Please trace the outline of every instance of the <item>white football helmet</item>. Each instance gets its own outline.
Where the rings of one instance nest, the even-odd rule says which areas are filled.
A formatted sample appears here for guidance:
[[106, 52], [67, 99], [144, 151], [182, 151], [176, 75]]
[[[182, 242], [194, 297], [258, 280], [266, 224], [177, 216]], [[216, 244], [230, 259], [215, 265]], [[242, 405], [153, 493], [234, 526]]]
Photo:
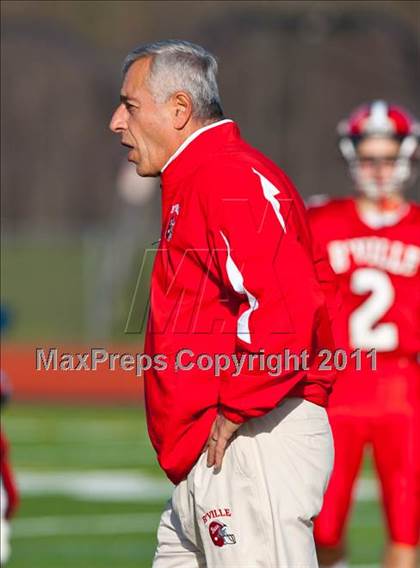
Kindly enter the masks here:
[[[340, 122], [338, 126], [339, 142], [339, 147], [349, 166], [350, 172], [357, 188], [370, 199], [377, 200], [402, 190], [414, 180], [413, 163], [417, 156], [420, 138], [420, 124], [403, 108], [395, 105], [391, 105], [381, 100], [377, 100], [354, 109], [348, 118]], [[357, 150], [357, 146], [363, 139], [374, 138], [390, 138], [399, 142], [399, 151], [396, 157], [392, 176], [385, 185], [380, 185], [372, 179], [364, 179], [361, 175], [360, 162]]]

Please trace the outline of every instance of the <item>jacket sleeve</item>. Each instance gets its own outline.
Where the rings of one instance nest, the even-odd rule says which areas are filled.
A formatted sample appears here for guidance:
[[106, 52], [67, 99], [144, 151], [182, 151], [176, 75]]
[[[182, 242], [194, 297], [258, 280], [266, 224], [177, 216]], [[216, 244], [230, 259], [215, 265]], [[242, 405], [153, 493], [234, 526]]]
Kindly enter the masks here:
[[299, 197], [280, 178], [273, 182], [259, 171], [246, 165], [220, 168], [217, 174], [213, 173], [207, 176], [206, 194], [210, 196], [207, 205], [209, 245], [214, 252], [223, 292], [232, 298], [230, 304], [236, 307], [228, 313], [231, 320], [225, 328], [232, 330], [232, 351], [245, 362], [240, 373], [233, 373], [231, 368], [221, 376], [219, 406], [224, 416], [237, 423], [262, 415], [274, 408], [306, 374], [303, 367], [314, 359], [315, 327], [324, 316], [325, 305], [324, 297], [318, 282], [305, 228], [302, 224]]

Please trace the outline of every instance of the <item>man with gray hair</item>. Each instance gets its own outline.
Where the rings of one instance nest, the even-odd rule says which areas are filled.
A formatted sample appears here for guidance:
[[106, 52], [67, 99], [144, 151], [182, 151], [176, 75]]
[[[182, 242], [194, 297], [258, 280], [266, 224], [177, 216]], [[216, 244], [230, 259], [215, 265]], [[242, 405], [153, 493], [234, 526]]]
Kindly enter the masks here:
[[[131, 148], [128, 159], [136, 164], [138, 174], [142, 176], [158, 176], [168, 159], [191, 134], [203, 126], [223, 118], [216, 79], [217, 65], [216, 59], [202, 48], [183, 41], [164, 41], [137, 47], [127, 57], [122, 68], [125, 79], [121, 97], [121, 104], [113, 116], [111, 128], [114, 132], [122, 133], [122, 143]], [[127, 126], [125, 136], [122, 124], [131, 116], [135, 117]], [[176, 108], [168, 104], [171, 100], [175, 104]], [[174, 120], [171, 111], [175, 113]]]
[[[160, 522], [154, 568], [293, 567], [317, 567], [312, 531], [313, 518], [318, 514], [332, 466], [332, 440], [325, 409], [334, 373], [317, 369], [319, 348], [332, 348], [327, 302], [332, 278], [327, 263], [315, 258], [302, 201], [290, 180], [277, 166], [241, 139], [237, 125], [223, 116], [216, 79], [217, 65], [215, 58], [201, 47], [185, 41], [169, 40], [138, 47], [126, 57], [120, 103], [109, 126], [129, 149], [128, 160], [134, 162], [139, 176], [160, 176], [162, 185], [162, 231], [152, 275], [145, 352], [152, 357], [164, 353], [165, 361], [151, 367], [145, 374], [145, 394], [149, 434], [162, 468], [176, 486]], [[282, 369], [275, 377], [264, 365], [265, 357], [287, 352], [306, 364]], [[215, 373], [211, 362], [222, 354], [227, 356], [220, 372]], [[228, 365], [231, 357], [242, 360], [240, 372]], [[193, 365], [194, 359], [204, 355], [209, 364]]]

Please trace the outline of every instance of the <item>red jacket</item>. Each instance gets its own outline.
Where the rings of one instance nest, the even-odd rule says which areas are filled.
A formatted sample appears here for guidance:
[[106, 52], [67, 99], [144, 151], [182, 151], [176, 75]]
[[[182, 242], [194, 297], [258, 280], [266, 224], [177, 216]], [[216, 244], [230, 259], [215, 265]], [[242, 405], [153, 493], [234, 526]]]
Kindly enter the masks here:
[[[162, 170], [162, 232], [151, 280], [150, 310], [145, 349], [150, 356], [164, 354], [166, 366], [156, 364], [145, 373], [145, 390], [149, 434], [161, 465], [174, 484], [185, 478], [198, 458], [207, 440], [211, 426], [218, 412], [237, 423], [265, 414], [276, 406], [285, 396], [300, 396], [321, 405], [326, 404], [334, 373], [318, 371], [314, 359], [319, 348], [332, 348], [326, 300], [333, 279], [327, 263], [314, 254], [303, 204], [292, 183], [277, 166], [242, 140], [237, 126], [231, 121], [225, 120], [200, 129], [177, 152]], [[189, 370], [175, 369], [175, 358], [183, 348], [190, 350], [182, 359], [182, 364], [193, 363], [199, 354], [208, 354], [208, 362], [217, 355], [284, 354], [286, 349], [297, 355], [307, 349], [312, 370], [289, 370], [273, 377], [262, 366], [246, 364], [239, 376], [234, 376], [235, 367], [231, 366], [215, 377], [214, 369], [201, 370], [196, 365]]]

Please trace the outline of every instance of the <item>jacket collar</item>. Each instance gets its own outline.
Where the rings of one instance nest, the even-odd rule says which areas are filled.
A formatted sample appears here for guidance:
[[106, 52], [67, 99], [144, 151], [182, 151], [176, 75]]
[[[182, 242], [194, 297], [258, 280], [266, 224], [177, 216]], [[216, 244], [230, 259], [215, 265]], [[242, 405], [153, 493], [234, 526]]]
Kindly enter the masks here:
[[234, 139], [239, 137], [239, 130], [235, 123], [229, 119], [224, 119], [205, 126], [192, 133], [179, 147], [162, 168], [161, 173], [162, 184], [166, 185], [186, 177], [190, 173], [215, 150], [219, 147]]

